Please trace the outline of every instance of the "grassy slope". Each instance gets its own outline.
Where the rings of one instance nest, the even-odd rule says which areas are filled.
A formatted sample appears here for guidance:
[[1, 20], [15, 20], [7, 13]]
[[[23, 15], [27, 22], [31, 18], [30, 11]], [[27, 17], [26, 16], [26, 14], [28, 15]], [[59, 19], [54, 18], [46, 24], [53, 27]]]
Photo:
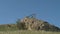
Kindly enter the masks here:
[[9, 26], [1, 25], [0, 26], [0, 34], [60, 34], [60, 32], [51, 32], [47, 31], [49, 32], [43, 31], [34, 31], [22, 30], [19, 31], [16, 27], [15, 25], [9, 28], [7, 27]]
[[28, 31], [24, 30], [25, 31], [22, 30], [20, 31], [0, 31], [0, 34], [60, 34], [60, 32], [52, 32], [40, 31], [30, 31], [26, 30]]
[[0, 31], [12, 31], [10, 30], [14, 31], [12, 30], [18, 30], [18, 29], [15, 24], [9, 25], [12, 27], [10, 27], [6, 24], [4, 25], [0, 25]]

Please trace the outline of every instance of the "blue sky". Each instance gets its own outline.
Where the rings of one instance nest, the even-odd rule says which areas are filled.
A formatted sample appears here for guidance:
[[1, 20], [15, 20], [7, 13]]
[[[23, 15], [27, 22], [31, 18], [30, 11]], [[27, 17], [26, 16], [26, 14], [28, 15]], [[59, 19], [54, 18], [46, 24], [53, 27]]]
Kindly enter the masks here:
[[50, 23], [50, 24], [54, 24], [56, 26], [60, 27], [60, 0], [0, 0], [0, 24], [4, 24], [15, 23], [18, 18], [22, 19], [24, 17], [33, 13], [36, 13], [37, 14], [37, 18], [40, 19], [41, 19]]

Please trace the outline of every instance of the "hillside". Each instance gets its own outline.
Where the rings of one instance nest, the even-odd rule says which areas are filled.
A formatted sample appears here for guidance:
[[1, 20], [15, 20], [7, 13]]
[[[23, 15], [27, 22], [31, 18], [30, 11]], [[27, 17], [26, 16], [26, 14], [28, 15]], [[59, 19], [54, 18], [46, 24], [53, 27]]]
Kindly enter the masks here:
[[0, 31], [8, 31], [21, 30], [34, 30], [43, 31], [41, 30], [48, 31], [56, 31], [56, 32], [60, 31], [60, 28], [55, 26], [56, 25], [52, 25], [47, 22], [48, 21], [41, 20], [36, 18], [35, 15], [29, 15], [31, 16], [27, 16], [22, 19], [18, 19], [16, 22], [16, 24], [8, 24], [0, 25]]
[[0, 31], [9, 31], [12, 30], [10, 31], [17, 30], [17, 25], [15, 24], [2, 24], [4, 25], [0, 25]]
[[43, 31], [34, 31], [22, 30], [18, 31], [20, 30], [15, 30], [17, 31], [0, 31], [0, 34], [60, 34], [60, 32], [51, 32], [47, 31], [49, 32]]

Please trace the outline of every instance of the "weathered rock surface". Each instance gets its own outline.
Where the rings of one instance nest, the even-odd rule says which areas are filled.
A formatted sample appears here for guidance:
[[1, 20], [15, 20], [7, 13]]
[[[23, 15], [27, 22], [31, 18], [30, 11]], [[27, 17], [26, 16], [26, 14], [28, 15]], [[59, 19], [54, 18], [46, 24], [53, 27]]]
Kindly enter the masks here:
[[28, 17], [24, 17], [26, 18], [21, 19], [21, 23], [23, 23], [25, 28], [28, 30], [39, 30], [52, 31], [60, 31], [60, 28], [57, 27], [48, 23], [48, 22], [42, 20], [38, 20], [38, 19], [31, 17], [33, 18]]

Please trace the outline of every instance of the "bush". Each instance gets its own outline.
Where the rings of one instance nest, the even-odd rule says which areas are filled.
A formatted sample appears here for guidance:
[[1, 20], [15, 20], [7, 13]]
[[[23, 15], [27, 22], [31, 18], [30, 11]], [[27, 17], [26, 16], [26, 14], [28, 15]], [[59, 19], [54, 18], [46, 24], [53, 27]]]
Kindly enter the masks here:
[[25, 27], [25, 23], [20, 22], [20, 19], [18, 19], [16, 23], [17, 23], [17, 26], [19, 30], [23, 29], [24, 31]]

